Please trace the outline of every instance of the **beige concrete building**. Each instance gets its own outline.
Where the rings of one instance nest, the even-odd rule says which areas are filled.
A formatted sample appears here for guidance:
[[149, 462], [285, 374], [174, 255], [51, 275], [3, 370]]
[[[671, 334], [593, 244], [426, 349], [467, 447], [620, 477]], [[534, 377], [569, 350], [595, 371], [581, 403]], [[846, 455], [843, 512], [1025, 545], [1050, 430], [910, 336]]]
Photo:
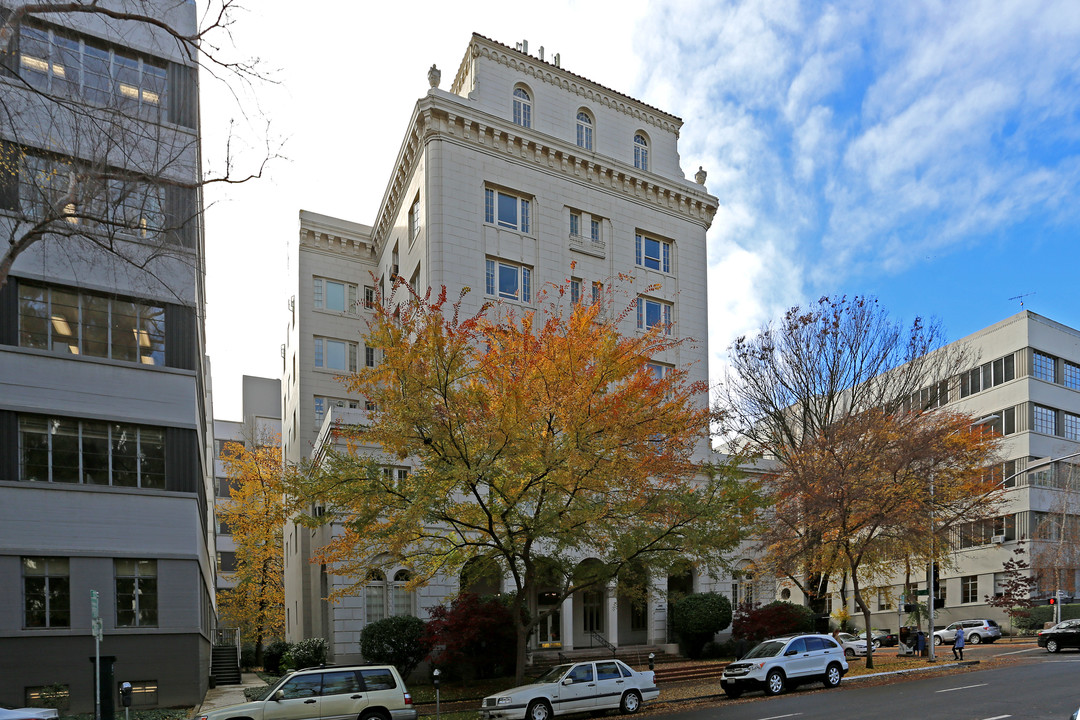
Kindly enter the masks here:
[[[491, 299], [524, 310], [538, 306], [546, 285], [570, 281], [574, 300], [637, 304], [624, 322], [625, 333], [667, 322], [675, 335], [696, 339], [658, 361], [691, 367], [691, 381], [708, 380], [706, 266], [706, 235], [718, 203], [704, 188], [705, 172], [688, 181], [679, 163], [679, 118], [561, 68], [559, 64], [474, 34], [459, 67], [444, 91], [439, 70], [429, 72], [429, 87], [416, 103], [377, 215], [370, 227], [301, 211], [295, 262], [294, 313], [284, 351], [284, 440], [288, 460], [308, 456], [322, 444], [333, 420], [362, 417], [361, 399], [349, 396], [334, 376], [377, 360], [362, 342], [364, 304], [378, 287], [387, 294], [396, 275], [420, 289], [446, 287], [452, 297], [467, 285], [466, 312]], [[337, 580], [309, 560], [325, 539], [319, 533], [292, 527], [286, 535], [287, 638], [328, 637], [337, 662], [359, 657], [358, 634], [364, 624], [393, 613], [427, 617], [426, 609], [458, 592], [458, 578], [448, 577], [411, 595], [403, 589], [410, 569], [389, 564], [361, 596], [330, 605], [324, 599]], [[657, 578], [646, 608], [616, 604], [614, 588], [566, 600], [534, 639], [534, 644], [567, 649], [588, 644], [594, 631], [616, 645], [664, 643], [667, 639], [666, 600], [669, 578]], [[713, 581], [703, 572], [671, 580], [681, 589], [711, 589]], [[702, 437], [698, 458], [710, 457], [709, 439]], [[619, 281], [620, 273], [634, 276], [633, 284]], [[390, 466], [393, 472], [409, 472], [405, 466]]]
[[[1007, 491], [1001, 515], [990, 520], [964, 524], [953, 531], [949, 540], [952, 551], [951, 561], [939, 568], [940, 593], [945, 605], [936, 611], [935, 625], [940, 627], [961, 619], [986, 618], [996, 619], [1006, 631], [1010, 628], [1007, 614], [986, 604], [986, 597], [1000, 593], [1005, 579], [1003, 564], [1011, 558], [1019, 540], [1024, 539], [1025, 558], [1035, 566], [1038, 585], [1033, 597], [1044, 600], [1059, 590], [1075, 596], [1080, 564], [1080, 332], [1027, 310], [954, 342], [949, 348], [962, 347], [971, 359], [969, 368], [949, 380], [944, 407], [967, 413], [984, 420], [1003, 436], [1002, 463], [995, 473]], [[896, 629], [908, 621], [899, 604], [904, 578], [899, 575], [870, 592], [875, 627]], [[1056, 577], [1045, 565], [1051, 550], [1064, 549]], [[922, 591], [927, 588], [925, 565], [912, 573]], [[833, 594], [833, 608], [840, 608], [839, 591]]]

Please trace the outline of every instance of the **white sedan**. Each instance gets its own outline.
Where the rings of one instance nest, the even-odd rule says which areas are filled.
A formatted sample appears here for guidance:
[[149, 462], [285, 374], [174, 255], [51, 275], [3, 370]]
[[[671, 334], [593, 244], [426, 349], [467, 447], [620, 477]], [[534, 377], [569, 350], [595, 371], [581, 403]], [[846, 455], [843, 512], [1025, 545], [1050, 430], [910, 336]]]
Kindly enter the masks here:
[[548, 720], [556, 715], [618, 709], [625, 714], [637, 713], [643, 702], [655, 700], [659, 695], [652, 671], [634, 671], [623, 662], [614, 659], [558, 665], [550, 669], [531, 684], [518, 687], [484, 698], [480, 713], [481, 720]]
[[834, 636], [844, 649], [845, 656], [849, 658], [857, 656], [866, 656], [868, 653], [867, 644], [865, 638], [859, 638], [848, 633], [841, 632]]

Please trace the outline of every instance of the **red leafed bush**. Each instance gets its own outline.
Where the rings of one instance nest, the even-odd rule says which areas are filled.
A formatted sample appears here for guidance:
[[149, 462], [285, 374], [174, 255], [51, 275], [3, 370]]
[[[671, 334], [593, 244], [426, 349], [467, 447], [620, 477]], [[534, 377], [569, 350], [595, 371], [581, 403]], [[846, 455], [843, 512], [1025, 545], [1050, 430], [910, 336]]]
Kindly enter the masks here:
[[497, 597], [481, 597], [472, 593], [462, 593], [448, 606], [438, 606], [430, 610], [430, 619], [426, 626], [425, 639], [433, 649], [428, 659], [436, 667], [451, 675], [468, 679], [496, 677], [513, 671], [516, 645], [515, 626], [509, 606], [505, 600]]

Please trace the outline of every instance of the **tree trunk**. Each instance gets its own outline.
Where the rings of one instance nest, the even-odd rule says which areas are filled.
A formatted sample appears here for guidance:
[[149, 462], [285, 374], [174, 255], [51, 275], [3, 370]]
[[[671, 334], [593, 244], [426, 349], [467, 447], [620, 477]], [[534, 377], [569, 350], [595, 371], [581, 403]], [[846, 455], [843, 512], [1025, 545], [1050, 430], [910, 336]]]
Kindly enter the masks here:
[[871, 615], [869, 606], [864, 602], [856, 574], [852, 572], [852, 579], [853, 593], [857, 608], [861, 610], [863, 615], [866, 634], [867, 653], [866, 658], [866, 668], [871, 669], [874, 667], [873, 662], [873, 636], [871, 624]]

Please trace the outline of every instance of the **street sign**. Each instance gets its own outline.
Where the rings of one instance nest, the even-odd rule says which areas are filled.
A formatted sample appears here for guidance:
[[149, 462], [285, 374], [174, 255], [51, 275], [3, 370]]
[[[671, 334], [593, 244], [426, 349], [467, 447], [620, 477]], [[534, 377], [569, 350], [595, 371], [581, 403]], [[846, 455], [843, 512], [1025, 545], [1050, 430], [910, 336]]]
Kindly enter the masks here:
[[99, 593], [95, 590], [91, 590], [91, 615], [92, 619], [97, 619], [99, 616]]
[[103, 622], [100, 617], [96, 617], [92, 619], [92, 626], [93, 634], [95, 638], [98, 642], [102, 642], [103, 630]]
[[919, 596], [927, 596], [929, 593], [928, 589], [918, 589], [920, 590], [916, 590], [916, 595]]

